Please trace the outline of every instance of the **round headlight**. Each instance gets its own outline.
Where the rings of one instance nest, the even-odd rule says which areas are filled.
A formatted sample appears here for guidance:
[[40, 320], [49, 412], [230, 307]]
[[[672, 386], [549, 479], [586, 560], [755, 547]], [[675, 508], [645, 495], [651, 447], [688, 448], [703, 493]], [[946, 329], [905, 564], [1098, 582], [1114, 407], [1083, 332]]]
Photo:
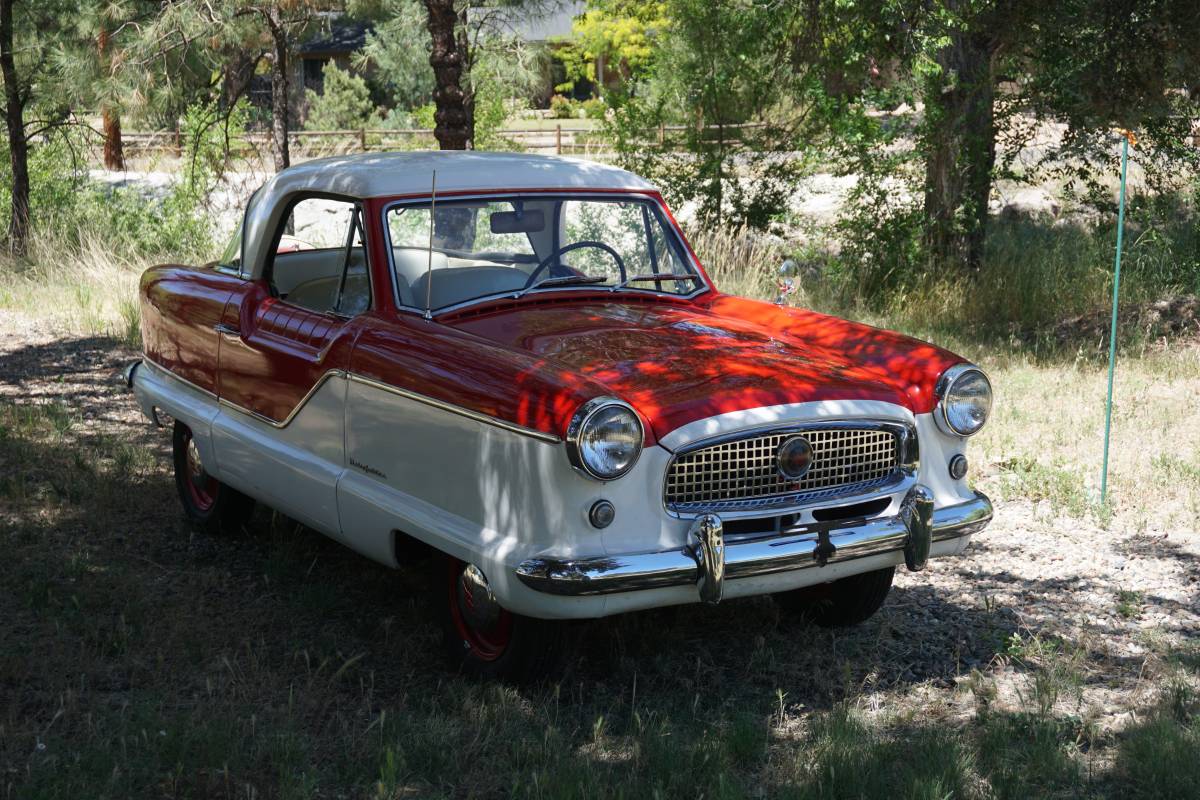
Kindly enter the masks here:
[[987, 421], [992, 405], [992, 390], [989, 380], [981, 370], [973, 366], [959, 365], [946, 371], [939, 381], [938, 392], [940, 400], [936, 419], [946, 432], [962, 436], [970, 436], [978, 432]]
[[643, 428], [637, 415], [627, 404], [612, 398], [597, 398], [584, 404], [576, 413], [569, 426], [567, 438], [568, 456], [573, 466], [598, 480], [613, 480], [627, 473], [638, 459], [643, 446]]

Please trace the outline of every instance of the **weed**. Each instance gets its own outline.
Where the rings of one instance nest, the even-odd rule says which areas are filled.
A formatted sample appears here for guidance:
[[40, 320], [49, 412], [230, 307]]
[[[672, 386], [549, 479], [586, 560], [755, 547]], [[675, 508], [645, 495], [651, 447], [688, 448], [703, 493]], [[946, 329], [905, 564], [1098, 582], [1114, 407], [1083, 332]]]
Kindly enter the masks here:
[[1031, 457], [1020, 456], [1007, 459], [998, 464], [1003, 479], [1001, 484], [1007, 499], [1022, 499], [1035, 502], [1044, 500], [1076, 517], [1083, 516], [1091, 506], [1083, 484], [1077, 472], [1061, 464], [1047, 465]]
[[1136, 619], [1141, 617], [1144, 599], [1142, 593], [1137, 591], [1121, 589], [1117, 593], [1117, 611], [1120, 616], [1125, 619]]
[[1200, 487], [1200, 464], [1187, 461], [1174, 454], [1163, 452], [1155, 455], [1151, 462], [1153, 469], [1169, 482], [1183, 482], [1192, 486]]
[[1086, 653], [1080, 645], [1053, 638], [1045, 638], [1035, 634], [1023, 637], [1015, 632], [1008, 641], [1007, 655], [1027, 670], [1028, 677], [1025, 690], [1019, 693], [1026, 704], [1035, 708], [1041, 717], [1049, 717], [1064, 696], [1074, 699], [1078, 705], [1082, 700], [1082, 666], [1086, 658]]

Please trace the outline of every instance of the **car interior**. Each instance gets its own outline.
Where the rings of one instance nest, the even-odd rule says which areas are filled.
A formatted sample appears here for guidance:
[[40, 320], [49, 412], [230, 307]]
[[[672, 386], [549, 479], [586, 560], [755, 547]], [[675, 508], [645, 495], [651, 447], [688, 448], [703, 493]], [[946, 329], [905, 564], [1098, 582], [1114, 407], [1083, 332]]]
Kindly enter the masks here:
[[[516, 198], [501, 200], [437, 203], [431, 229], [429, 205], [394, 207], [387, 212], [397, 289], [401, 304], [414, 308], [443, 308], [484, 296], [520, 291], [542, 280], [593, 277], [605, 279], [597, 283], [613, 285], [628, 275], [665, 271], [688, 274], [687, 266], [672, 244], [667, 244], [656, 214], [642, 201]], [[693, 285], [684, 281], [675, 291], [689, 291]]]
[[[399, 304], [412, 308], [444, 308], [479, 297], [520, 291], [542, 281], [592, 277], [599, 285], [614, 285], [629, 276], [648, 273], [690, 273], [674, 244], [667, 243], [659, 220], [642, 201], [518, 199], [440, 202], [432, 213], [428, 205], [392, 207], [387, 214]], [[294, 305], [318, 312], [352, 316], [370, 308], [370, 288], [363, 244], [361, 210], [353, 203], [322, 198], [305, 198], [294, 205], [283, 226], [267, 275], [276, 295]], [[694, 284], [668, 281], [640, 287], [679, 292], [690, 291]]]
[[277, 296], [296, 306], [320, 312], [351, 317], [370, 308], [370, 291], [359, 211], [352, 203], [316, 198], [306, 198], [295, 205], [287, 219], [268, 272], [270, 284]]

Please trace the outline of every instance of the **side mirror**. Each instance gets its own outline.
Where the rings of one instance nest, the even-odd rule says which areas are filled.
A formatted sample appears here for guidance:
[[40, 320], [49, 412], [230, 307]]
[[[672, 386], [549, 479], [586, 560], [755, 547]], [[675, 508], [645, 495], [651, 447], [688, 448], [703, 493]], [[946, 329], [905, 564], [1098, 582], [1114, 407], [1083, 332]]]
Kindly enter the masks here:
[[530, 233], [542, 232], [545, 228], [545, 216], [542, 210], [528, 210], [527, 211], [495, 212], [490, 215], [489, 222], [491, 232], [495, 234]]

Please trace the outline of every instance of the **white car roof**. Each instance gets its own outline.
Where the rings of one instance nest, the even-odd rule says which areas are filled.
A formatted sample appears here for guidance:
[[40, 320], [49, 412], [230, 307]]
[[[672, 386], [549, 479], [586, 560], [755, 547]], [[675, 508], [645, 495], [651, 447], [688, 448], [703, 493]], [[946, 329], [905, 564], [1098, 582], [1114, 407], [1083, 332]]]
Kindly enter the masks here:
[[304, 162], [284, 170], [268, 180], [252, 200], [244, 222], [242, 273], [257, 278], [263, 274], [273, 234], [292, 196], [309, 192], [336, 194], [358, 199], [402, 195], [429, 195], [435, 169], [438, 192], [580, 189], [652, 191], [656, 188], [641, 177], [617, 167], [566, 157], [471, 151], [421, 151], [337, 156]]

